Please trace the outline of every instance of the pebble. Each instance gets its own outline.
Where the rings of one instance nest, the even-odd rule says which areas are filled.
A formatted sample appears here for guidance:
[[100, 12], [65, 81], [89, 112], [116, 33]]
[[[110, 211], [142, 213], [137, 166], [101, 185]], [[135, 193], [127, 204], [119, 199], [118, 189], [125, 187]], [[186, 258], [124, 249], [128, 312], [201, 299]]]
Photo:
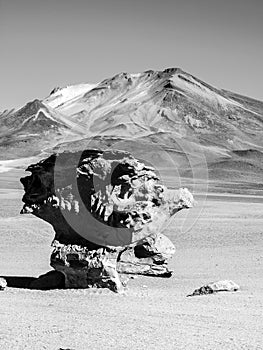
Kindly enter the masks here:
[[0, 277], [0, 291], [2, 291], [6, 288], [7, 284], [7, 281], [3, 278]]

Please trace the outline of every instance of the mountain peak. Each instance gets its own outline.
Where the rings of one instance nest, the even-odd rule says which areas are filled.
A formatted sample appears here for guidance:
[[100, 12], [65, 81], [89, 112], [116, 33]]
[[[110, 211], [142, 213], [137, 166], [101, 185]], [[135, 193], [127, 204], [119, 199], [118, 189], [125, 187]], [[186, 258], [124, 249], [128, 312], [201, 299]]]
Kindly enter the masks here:
[[174, 74], [185, 73], [182, 69], [177, 67], [175, 68], [171, 67], [173, 68], [166, 68], [163, 72], [163, 73]]
[[53, 89], [50, 93], [49, 95], [55, 94], [55, 93], [63, 88], [60, 87], [57, 87], [53, 88]]
[[37, 113], [40, 108], [46, 108], [46, 106], [38, 99], [34, 99], [34, 100], [29, 102], [24, 106], [17, 111], [16, 110], [16, 114], [20, 115], [27, 114], [27, 116], [33, 115], [33, 114]]

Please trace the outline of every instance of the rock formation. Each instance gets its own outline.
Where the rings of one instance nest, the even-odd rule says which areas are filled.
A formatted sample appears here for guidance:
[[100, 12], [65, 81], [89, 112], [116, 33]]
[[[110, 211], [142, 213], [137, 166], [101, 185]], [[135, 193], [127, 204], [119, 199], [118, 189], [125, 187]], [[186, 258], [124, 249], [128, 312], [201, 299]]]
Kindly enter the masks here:
[[55, 154], [44, 160], [27, 168], [32, 174], [21, 179], [25, 192], [23, 199], [24, 205], [21, 213], [30, 213], [50, 223], [55, 231], [54, 250], [51, 256], [51, 266], [64, 274], [66, 287], [83, 288], [92, 286], [107, 287], [118, 292], [122, 287], [116, 268], [122, 273], [133, 273], [165, 276], [171, 274], [167, 268], [167, 260], [175, 250], [169, 239], [160, 234], [167, 223], [169, 218], [182, 209], [191, 207], [193, 203], [193, 197], [187, 189], [169, 190], [162, 185], [154, 169], [134, 158], [127, 152], [117, 151], [85, 150], [77, 152], [67, 152]]

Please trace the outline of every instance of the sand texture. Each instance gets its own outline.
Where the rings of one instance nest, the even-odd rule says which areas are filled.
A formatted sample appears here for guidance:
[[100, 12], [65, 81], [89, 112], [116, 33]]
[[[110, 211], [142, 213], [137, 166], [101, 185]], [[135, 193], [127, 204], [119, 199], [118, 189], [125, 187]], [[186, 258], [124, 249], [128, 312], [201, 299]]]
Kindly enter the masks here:
[[[67, 349], [77, 350], [98, 349], [220, 349], [263, 349], [263, 337], [262, 333], [263, 315], [263, 244], [262, 237], [263, 231], [262, 198], [248, 200], [244, 197], [210, 197], [205, 203], [201, 200], [196, 208], [191, 209], [192, 218], [198, 218], [188, 222], [187, 213], [180, 213], [165, 232], [175, 245], [177, 249], [169, 267], [174, 270], [174, 275], [169, 279], [162, 278], [140, 277], [129, 281], [126, 295], [117, 295], [107, 289], [65, 290], [39, 291], [8, 287], [0, 293], [0, 348], [5, 350], [12, 349], [46, 349], [50, 350]], [[50, 243], [53, 237], [52, 227], [44, 222], [32, 216], [19, 216], [22, 191], [7, 191], [1, 190], [0, 229], [1, 241], [0, 256], [1, 276], [35, 277], [49, 270]], [[214, 294], [186, 298], [186, 295], [204, 284], [222, 279], [231, 279], [241, 286], [239, 292], [222, 292]]]

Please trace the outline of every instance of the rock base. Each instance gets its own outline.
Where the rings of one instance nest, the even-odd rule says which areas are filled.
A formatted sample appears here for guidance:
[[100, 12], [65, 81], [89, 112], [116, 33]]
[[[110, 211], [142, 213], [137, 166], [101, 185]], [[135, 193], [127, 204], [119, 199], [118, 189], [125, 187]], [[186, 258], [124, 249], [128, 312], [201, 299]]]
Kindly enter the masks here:
[[[54, 249], [51, 256], [51, 265], [55, 270], [54, 272], [59, 273], [64, 275], [64, 284], [65, 288], [89, 288], [93, 287], [102, 288], [108, 288], [115, 292], [123, 292], [123, 286], [119, 274], [131, 274], [164, 277], [171, 277], [172, 271], [168, 269], [168, 259], [174, 254], [175, 250], [174, 245], [166, 236], [160, 234], [145, 238], [141, 243], [132, 247], [120, 248], [101, 248], [94, 250], [77, 245], [64, 245], [54, 240], [53, 245]], [[44, 277], [50, 279], [52, 287], [55, 276], [50, 274], [41, 277], [41, 283], [45, 283]]]
[[108, 288], [115, 292], [123, 292], [123, 286], [116, 269], [118, 252], [116, 249], [102, 248], [95, 250], [89, 250], [85, 247], [74, 245], [63, 245], [57, 242], [53, 242], [54, 249], [51, 256], [51, 265], [55, 270], [64, 274], [65, 278], [65, 288], [90, 288], [94, 287], [101, 288]]

